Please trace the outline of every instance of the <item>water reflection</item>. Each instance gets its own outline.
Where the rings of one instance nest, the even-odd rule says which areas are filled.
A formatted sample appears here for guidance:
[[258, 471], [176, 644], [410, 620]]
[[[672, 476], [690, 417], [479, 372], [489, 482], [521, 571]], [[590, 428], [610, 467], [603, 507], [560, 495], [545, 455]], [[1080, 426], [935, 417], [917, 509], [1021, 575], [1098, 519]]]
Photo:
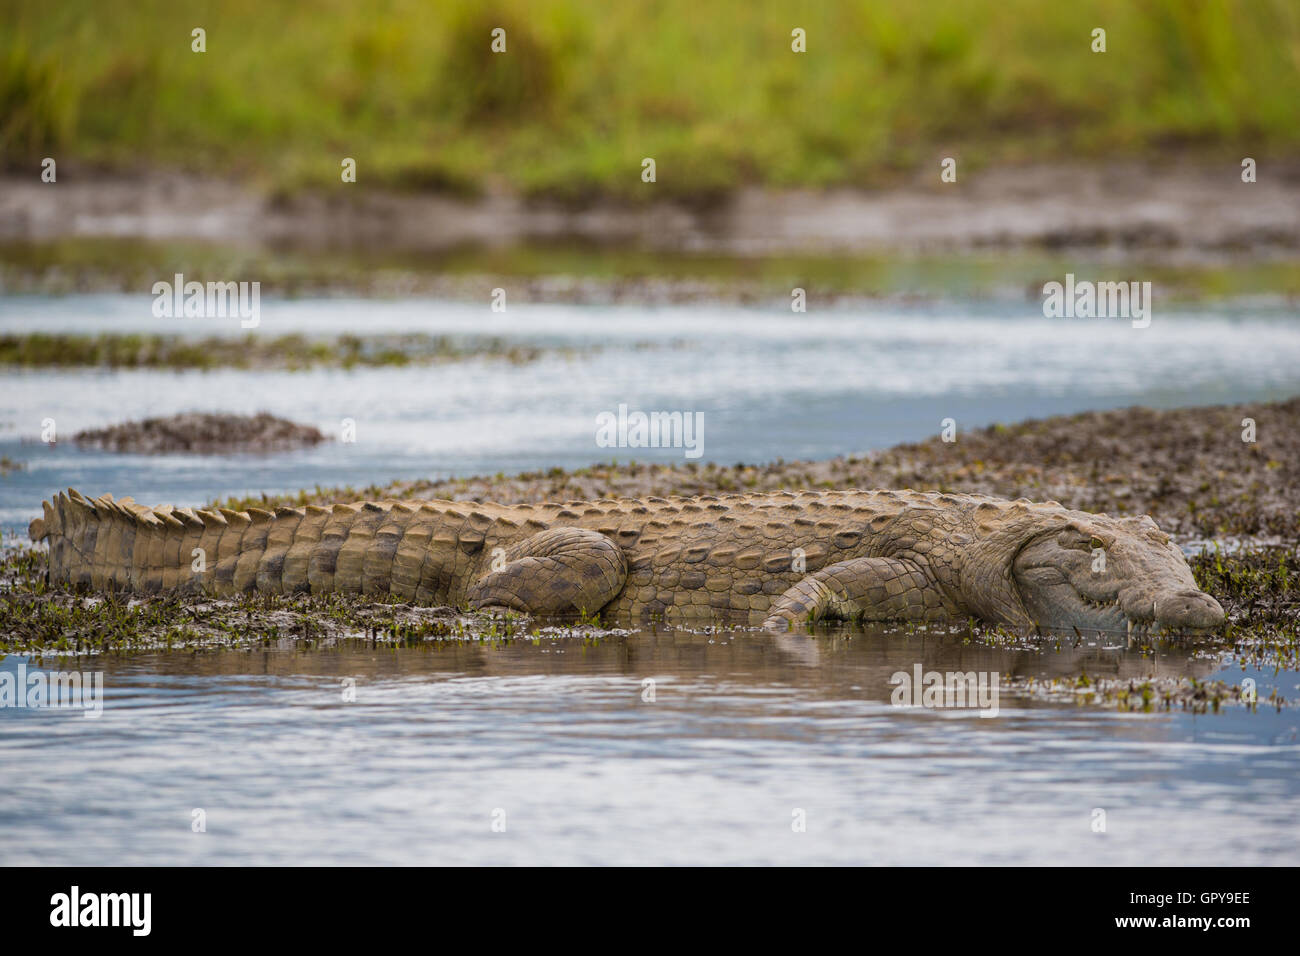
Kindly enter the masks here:
[[[252, 650], [83, 658], [56, 666], [104, 669], [106, 701], [101, 719], [19, 710], [0, 711], [0, 841], [0, 862], [250, 863], [255, 862], [727, 863], [1298, 862], [1300, 838], [1292, 823], [1300, 786], [1295, 711], [1125, 714], [1004, 694], [997, 718], [981, 720], [976, 711], [891, 706], [895, 671], [989, 671], [1008, 676], [1092, 674], [1139, 678], [1172, 673], [1239, 680], [1200, 647], [1160, 644], [1154, 652], [1068, 643], [1002, 648], [955, 635], [844, 630], [812, 635], [644, 630], [587, 640], [547, 635], [495, 643], [430, 642], [402, 648], [351, 640], [316, 646], [294, 641]], [[1265, 695], [1271, 682], [1294, 699], [1296, 675], [1250, 672]], [[1089, 828], [1093, 808], [1107, 808], [1110, 830], [1102, 837]], [[189, 830], [195, 807], [206, 810], [208, 833]], [[508, 836], [489, 828], [497, 808], [509, 817]], [[809, 829], [792, 834], [792, 810], [805, 810]]]
[[[285, 638], [258, 649], [134, 655], [105, 661], [110, 667], [203, 677], [248, 674], [281, 677], [321, 677], [342, 674], [377, 680], [400, 677], [440, 680], [467, 677], [549, 676], [576, 672], [639, 678], [665, 674], [724, 674], [741, 685], [785, 684], [834, 697], [851, 694], [866, 700], [889, 700], [892, 674], [921, 665], [926, 671], [998, 673], [1007, 679], [1065, 679], [1079, 676], [1131, 680], [1188, 677], [1205, 680], [1220, 669], [1213, 638], [1130, 642], [1119, 638], [1032, 637], [999, 645], [958, 630], [935, 633], [890, 626], [820, 627], [813, 633], [773, 633], [751, 628], [655, 628], [593, 632], [589, 637], [573, 636], [564, 625], [542, 627], [539, 638], [527, 634], [499, 640], [414, 641], [399, 645], [355, 639], [312, 641]], [[99, 664], [94, 657], [81, 662]]]

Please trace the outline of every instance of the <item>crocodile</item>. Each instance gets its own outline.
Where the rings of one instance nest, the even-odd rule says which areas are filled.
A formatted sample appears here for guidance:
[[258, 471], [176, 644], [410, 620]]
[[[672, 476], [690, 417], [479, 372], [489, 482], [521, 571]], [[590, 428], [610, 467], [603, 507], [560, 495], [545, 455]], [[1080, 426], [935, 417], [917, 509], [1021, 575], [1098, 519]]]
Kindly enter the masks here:
[[1068, 631], [1205, 630], [1220, 626], [1225, 614], [1214, 598], [1198, 589], [1185, 557], [1149, 516], [1111, 516], [1068, 509], [1057, 503], [936, 492], [840, 490], [609, 499], [512, 505], [435, 500], [395, 500], [243, 511], [138, 505], [130, 498], [87, 498], [72, 489], [48, 502], [29, 530], [33, 540], [49, 540], [51, 581], [76, 587], [140, 592], [185, 591], [215, 594], [337, 592], [546, 616], [579, 613], [615, 620], [693, 624], [720, 621], [784, 629], [825, 619], [957, 623], [973, 619], [1013, 627]]

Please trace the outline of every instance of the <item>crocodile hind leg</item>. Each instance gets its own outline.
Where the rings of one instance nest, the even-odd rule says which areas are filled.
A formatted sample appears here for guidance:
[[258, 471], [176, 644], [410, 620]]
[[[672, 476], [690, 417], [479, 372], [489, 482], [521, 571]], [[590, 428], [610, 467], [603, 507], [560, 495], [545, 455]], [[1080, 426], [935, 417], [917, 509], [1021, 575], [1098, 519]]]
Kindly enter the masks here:
[[870, 557], [853, 559], [831, 565], [805, 577], [782, 594], [771, 606], [763, 626], [770, 629], [786, 630], [798, 622], [814, 622], [824, 619], [855, 620], [941, 620], [960, 616], [955, 608], [945, 603], [941, 594], [920, 565], [907, 560], [884, 557]]
[[605, 535], [589, 529], [561, 528], [539, 532], [505, 550], [503, 566], [487, 574], [469, 586], [466, 597], [471, 608], [502, 607], [539, 615], [573, 613], [596, 614], [621, 591], [627, 576], [627, 564], [622, 549]]

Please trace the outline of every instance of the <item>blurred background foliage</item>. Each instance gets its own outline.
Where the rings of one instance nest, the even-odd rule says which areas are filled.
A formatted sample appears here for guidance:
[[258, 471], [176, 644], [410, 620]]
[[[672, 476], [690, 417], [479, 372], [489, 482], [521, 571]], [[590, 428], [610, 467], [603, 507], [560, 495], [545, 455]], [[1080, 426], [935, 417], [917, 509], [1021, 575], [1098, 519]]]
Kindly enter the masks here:
[[[1232, 160], [1293, 150], [1300, 136], [1300, 4], [1293, 0], [936, 0], [928, 2], [775, 2], [771, 0], [302, 0], [136, 0], [120, 5], [91, 0], [0, 0], [0, 164], [13, 169], [51, 155], [107, 169], [132, 170], [162, 165], [252, 179], [286, 192], [338, 181], [340, 158], [356, 157], [362, 182], [472, 194], [497, 188], [579, 201], [599, 195], [645, 199], [640, 159], [654, 156], [660, 174], [655, 192], [706, 198], [749, 183], [775, 186], [882, 185], [953, 154], [966, 169], [997, 162], [1203, 153]], [[507, 54], [489, 51], [491, 29], [507, 30]], [[790, 52], [792, 28], [807, 30], [807, 54]], [[207, 53], [190, 52], [192, 28], [207, 29]], [[1107, 53], [1090, 51], [1093, 28], [1107, 29]]]

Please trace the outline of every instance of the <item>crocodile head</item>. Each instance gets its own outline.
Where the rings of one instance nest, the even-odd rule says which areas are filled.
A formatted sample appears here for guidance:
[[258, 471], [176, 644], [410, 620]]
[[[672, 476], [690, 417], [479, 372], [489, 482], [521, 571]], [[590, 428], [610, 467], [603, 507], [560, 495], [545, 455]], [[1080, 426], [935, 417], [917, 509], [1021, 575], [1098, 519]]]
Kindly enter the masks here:
[[967, 565], [963, 590], [969, 595], [971, 586], [981, 588], [977, 606], [988, 619], [1052, 630], [1109, 631], [1157, 630], [1198, 631], [1216, 628], [1224, 621], [1224, 611], [1215, 599], [1198, 588], [1183, 553], [1149, 516], [1119, 518], [1057, 508], [1023, 509], [1015, 519], [982, 539], [976, 549], [974, 565]]
[[1147, 516], [1124, 518], [1088, 515], [1046, 529], [1030, 538], [1018, 551], [1012, 565], [1013, 577], [1023, 606], [1033, 620], [1043, 628], [1120, 631], [1137, 628], [1175, 631], [1204, 630], [1218, 627], [1224, 620], [1224, 611], [1214, 598], [1199, 590], [1182, 551]]

